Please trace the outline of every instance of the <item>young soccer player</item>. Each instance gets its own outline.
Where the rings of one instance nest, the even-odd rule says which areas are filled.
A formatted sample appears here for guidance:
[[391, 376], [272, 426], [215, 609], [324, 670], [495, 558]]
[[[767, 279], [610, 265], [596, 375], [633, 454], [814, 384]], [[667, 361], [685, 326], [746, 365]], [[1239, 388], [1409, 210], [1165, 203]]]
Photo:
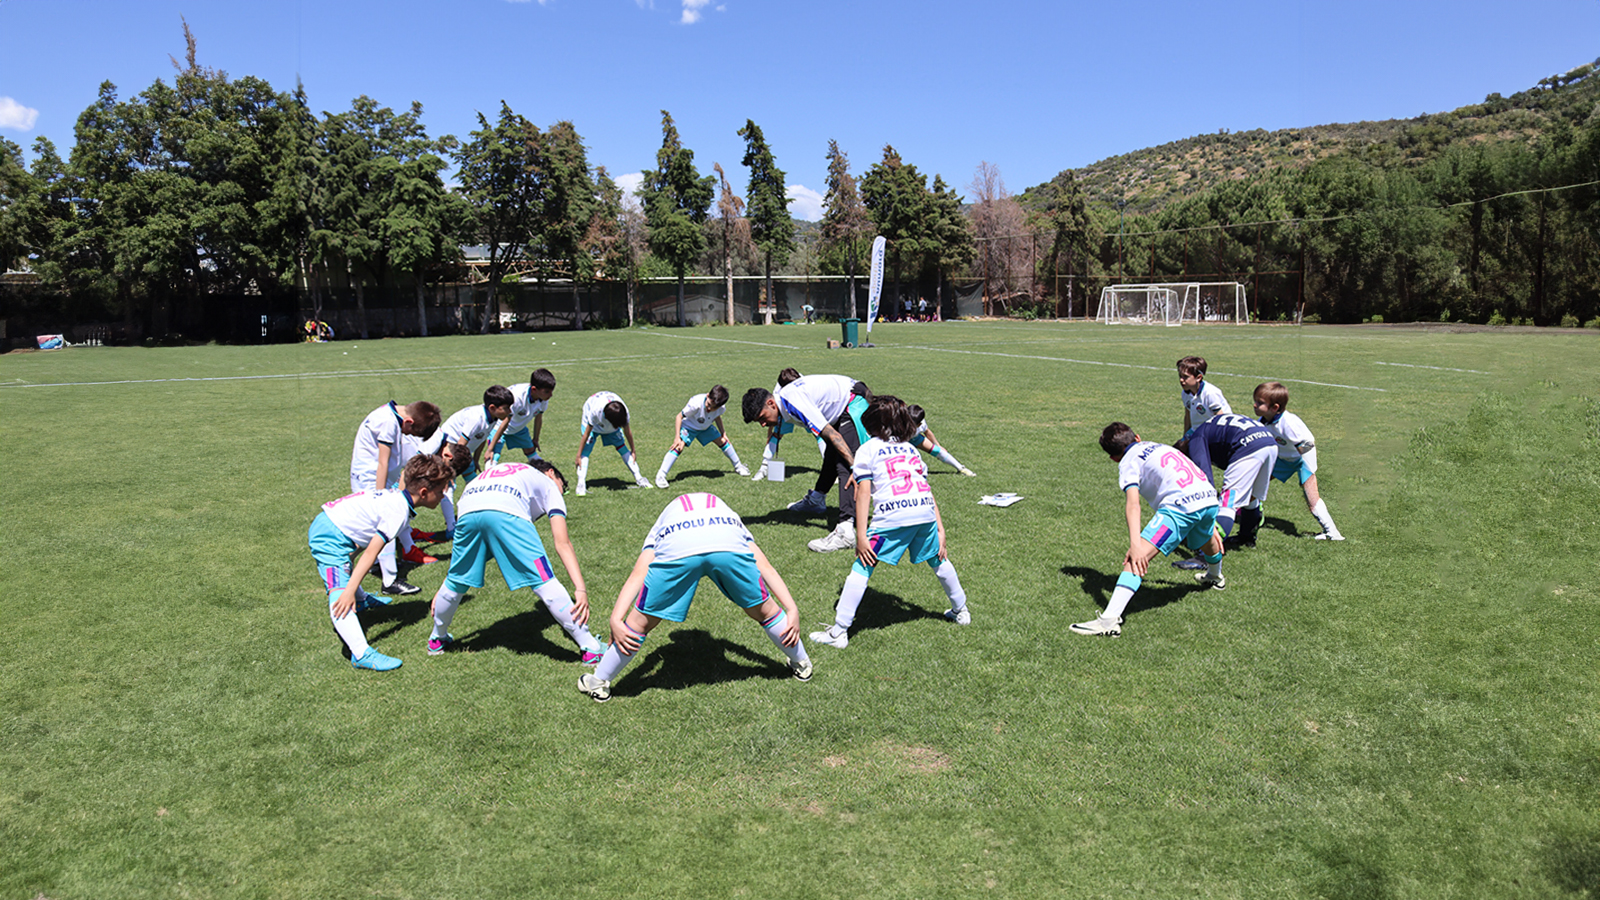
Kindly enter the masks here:
[[[1224, 536], [1224, 546], [1229, 549], [1254, 546], [1262, 517], [1260, 507], [1266, 496], [1279, 451], [1270, 431], [1255, 421], [1235, 414], [1219, 414], [1191, 429], [1177, 445], [1214, 484], [1213, 465], [1225, 468], [1219, 493], [1219, 509], [1216, 520]], [[1236, 518], [1239, 529], [1237, 536], [1232, 534]]]
[[749, 476], [749, 470], [741, 461], [735, 449], [727, 437], [721, 419], [730, 394], [724, 385], [717, 384], [706, 393], [694, 395], [677, 415], [675, 423], [675, 440], [665, 455], [655, 478], [656, 487], [664, 489], [668, 487], [667, 475], [683, 450], [693, 443], [708, 444], [714, 443], [732, 463], [738, 476]]
[[[374, 490], [395, 486], [402, 467], [413, 453], [405, 446], [407, 436], [422, 442], [431, 437], [441, 421], [438, 406], [423, 400], [401, 407], [391, 401], [366, 416], [355, 435], [350, 470], [351, 491]], [[395, 547], [386, 545], [378, 559], [385, 592], [405, 596], [419, 593], [420, 589], [399, 579]], [[412, 557], [411, 562], [437, 561], [430, 557], [422, 557], [413, 545], [409, 527], [403, 533], [392, 536], [400, 543], [402, 552]]]
[[586, 480], [591, 453], [597, 441], [616, 449], [633, 476], [638, 487], [653, 488], [652, 484], [642, 474], [638, 466], [628, 410], [619, 396], [609, 391], [601, 391], [590, 396], [583, 405], [581, 417], [581, 437], [580, 448], [575, 460], [577, 474], [576, 494], [583, 497], [587, 492]]
[[[827, 440], [828, 445], [815, 486], [805, 497], [789, 506], [791, 510], [804, 513], [824, 513], [827, 508], [826, 495], [835, 482], [848, 483], [856, 449], [867, 437], [859, 421], [871, 397], [871, 391], [861, 382], [841, 375], [814, 375], [802, 377], [779, 389], [775, 395], [761, 388], [750, 388], [742, 397], [742, 413], [746, 423], [758, 422], [770, 429], [785, 421], [804, 426], [815, 437]], [[829, 534], [808, 544], [813, 551], [826, 552], [855, 547], [856, 536], [853, 524], [854, 504], [845, 502], [841, 496], [839, 521]]]
[[1278, 448], [1278, 458], [1272, 472], [1274, 480], [1285, 481], [1292, 475], [1298, 475], [1308, 507], [1323, 530], [1313, 538], [1319, 540], [1343, 541], [1344, 537], [1334, 522], [1319, 492], [1316, 476], [1317, 460], [1314, 436], [1300, 417], [1286, 411], [1289, 390], [1279, 382], [1268, 382], [1257, 386], [1253, 396], [1253, 407], [1261, 422], [1274, 435]]
[[1181, 398], [1184, 405], [1184, 432], [1215, 415], [1233, 412], [1219, 389], [1204, 380], [1207, 369], [1206, 359], [1196, 356], [1187, 356], [1177, 362], [1178, 379], [1181, 387]]
[[[522, 449], [527, 461], [539, 457], [539, 439], [542, 426], [542, 418], [556, 385], [556, 379], [548, 369], [540, 368], [532, 372], [528, 383], [510, 388], [513, 398], [509, 416], [499, 424], [487, 443], [492, 460], [497, 462], [506, 447]], [[530, 421], [532, 426], [531, 435], [529, 431]]]
[[[381, 671], [399, 668], [401, 660], [381, 653], [369, 645], [355, 611], [389, 603], [389, 598], [369, 595], [358, 586], [385, 547], [408, 526], [416, 507], [436, 508], [454, 476], [448, 464], [440, 457], [418, 455], [406, 462], [397, 490], [382, 489], [362, 490], [326, 503], [308, 530], [308, 543], [327, 593], [330, 617], [335, 630], [349, 649], [353, 667]], [[352, 567], [351, 558], [353, 553], [361, 554]]]
[[[1200, 551], [1208, 569], [1193, 574], [1199, 585], [1222, 591], [1227, 584], [1219, 569], [1224, 550], [1214, 524], [1219, 505], [1215, 488], [1186, 456], [1173, 447], [1140, 439], [1128, 425], [1116, 421], [1103, 430], [1099, 444], [1118, 465], [1118, 479], [1125, 496], [1125, 514], [1129, 532], [1129, 545], [1116, 586], [1104, 612], [1096, 619], [1068, 626], [1071, 632], [1083, 635], [1117, 636], [1121, 634], [1122, 615], [1141, 583], [1156, 553], [1169, 554], [1179, 543]], [[1155, 510], [1148, 526], [1140, 530], [1140, 497]]]
[[[565, 477], [547, 460], [537, 459], [529, 463], [498, 463], [474, 479], [462, 494], [449, 573], [432, 602], [433, 628], [427, 647], [429, 655], [441, 655], [455, 642], [448, 630], [463, 596], [469, 589], [483, 587], [486, 562], [495, 559], [509, 591], [530, 587], [577, 645], [586, 664], [597, 662], [603, 647], [587, 628], [589, 609], [586, 587], [566, 525]], [[548, 517], [553, 545], [573, 584], [572, 595], [555, 577], [544, 546], [533, 524], [542, 516]]]
[[712, 493], [689, 493], [670, 501], [651, 527], [634, 566], [618, 596], [610, 617], [611, 641], [594, 673], [579, 677], [578, 690], [600, 703], [610, 699], [612, 681], [642, 648], [649, 633], [663, 620], [683, 622], [702, 577], [709, 577], [719, 590], [763, 627], [769, 638], [787, 657], [789, 670], [798, 681], [809, 681], [813, 667], [799, 634], [797, 609], [787, 587], [754, 540], [738, 514]]
[[[480, 471], [479, 452], [485, 445], [496, 424], [508, 418], [513, 400], [511, 390], [499, 384], [485, 390], [482, 404], [466, 407], [448, 417], [430, 439], [421, 443], [421, 452], [431, 454], [444, 453], [451, 461], [458, 453], [462, 458], [458, 471], [459, 476], [469, 481]], [[427, 532], [412, 528], [412, 540], [449, 540], [457, 517], [451, 491], [447, 491], [440, 507], [446, 526], [444, 532]]]
[[975, 477], [976, 473], [961, 463], [941, 445], [926, 424], [924, 409], [918, 405], [913, 404], [906, 407], [916, 425], [916, 432], [909, 440], [913, 445], [957, 469], [962, 474], [969, 477]]
[[[778, 425], [767, 428], [767, 442], [763, 450], [762, 462], [751, 480], [760, 481], [766, 478], [770, 461], [775, 458], [782, 437], [792, 432], [795, 426], [790, 421], [780, 421]], [[780, 372], [772, 394], [776, 395], [779, 389], [802, 377], [796, 369], [789, 367]], [[820, 437], [816, 439], [819, 455], [826, 457], [827, 442]]]
[[905, 403], [891, 395], [874, 397], [862, 420], [871, 437], [857, 449], [853, 468], [856, 542], [856, 558], [835, 609], [835, 622], [828, 630], [811, 633], [811, 640], [843, 649], [848, 646], [848, 635], [872, 573], [880, 561], [895, 566], [909, 552], [911, 564], [928, 562], [951, 604], [944, 617], [960, 625], [971, 624], [971, 615], [955, 568], [949, 559], [944, 525], [926, 477], [926, 469], [915, 447], [901, 436], [915, 433], [916, 424]]

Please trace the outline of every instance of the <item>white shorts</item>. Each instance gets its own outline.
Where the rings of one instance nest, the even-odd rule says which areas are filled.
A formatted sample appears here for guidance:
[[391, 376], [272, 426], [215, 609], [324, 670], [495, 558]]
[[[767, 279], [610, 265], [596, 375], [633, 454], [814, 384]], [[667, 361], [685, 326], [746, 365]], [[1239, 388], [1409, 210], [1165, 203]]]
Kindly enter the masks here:
[[1219, 505], [1224, 510], [1233, 510], [1241, 508], [1255, 508], [1265, 499], [1277, 460], [1277, 446], [1269, 443], [1261, 449], [1235, 457], [1224, 470], [1222, 485], [1219, 491]]

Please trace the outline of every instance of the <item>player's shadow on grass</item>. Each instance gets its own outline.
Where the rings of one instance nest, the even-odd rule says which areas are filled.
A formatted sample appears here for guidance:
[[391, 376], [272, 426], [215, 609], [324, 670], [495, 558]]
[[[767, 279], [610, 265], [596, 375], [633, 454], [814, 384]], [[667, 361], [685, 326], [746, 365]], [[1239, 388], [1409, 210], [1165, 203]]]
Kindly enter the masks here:
[[[1125, 616], [1135, 613], [1158, 608], [1200, 593], [1209, 593], [1209, 589], [1193, 583], [1185, 584], [1181, 582], [1175, 584], [1155, 580], [1147, 576], [1125, 612]], [[1106, 607], [1121, 571], [1111, 572], [1079, 566], [1063, 566], [1060, 570], [1065, 576], [1081, 581], [1084, 592], [1101, 611]], [[1152, 562], [1151, 574], [1156, 572]], [[1185, 578], [1188, 574], [1184, 573], [1179, 576]]]
[[[832, 512], [832, 508], [819, 512], [806, 513], [789, 510], [784, 506], [780, 506], [771, 512], [755, 516], [741, 515], [741, 519], [747, 526], [760, 524], [765, 525], [785, 524], [790, 525], [805, 523], [819, 522], [825, 526]], [[820, 531], [814, 536], [819, 537], [823, 536]]]
[[688, 479], [693, 478], [714, 480], [732, 476], [736, 474], [730, 469], [696, 469], [680, 468], [669, 475], [669, 489], [681, 493], [686, 492], [690, 489], [688, 485], [679, 485], [680, 479]]
[[[855, 619], [849, 631], [850, 636], [854, 637], [864, 632], [887, 628], [925, 619], [942, 620], [944, 607], [934, 611], [920, 603], [913, 603], [893, 594], [887, 593], [868, 587], [864, 594]], [[932, 586], [934, 596], [944, 599], [936, 581]]]
[[[459, 639], [459, 646], [463, 651], [473, 652], [502, 648], [521, 655], [540, 655], [559, 662], [581, 662], [580, 650], [567, 637], [559, 624], [542, 604], [500, 619]], [[552, 627], [559, 636], [559, 642], [546, 636]]]
[[721, 683], [753, 678], [777, 679], [792, 677], [785, 658], [774, 647], [771, 654], [764, 654], [728, 640], [714, 637], [706, 630], [678, 628], [665, 633], [669, 623], [664, 623], [651, 636], [645, 645], [643, 658], [635, 660], [619, 677], [613, 689], [613, 695], [636, 696], [652, 689], [680, 690], [699, 685]]
[[1306, 534], [1301, 532], [1295, 524], [1289, 520], [1281, 518], [1264, 517], [1261, 527], [1265, 529], [1271, 529], [1296, 538], [1302, 537]]

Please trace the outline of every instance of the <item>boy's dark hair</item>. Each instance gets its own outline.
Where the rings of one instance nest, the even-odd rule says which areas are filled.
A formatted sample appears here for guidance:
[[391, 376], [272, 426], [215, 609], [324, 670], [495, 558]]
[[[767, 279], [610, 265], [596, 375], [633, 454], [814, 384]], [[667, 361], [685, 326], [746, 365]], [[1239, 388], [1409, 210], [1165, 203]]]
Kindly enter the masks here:
[[916, 426], [920, 426], [925, 420], [925, 411], [920, 405], [912, 404], [906, 408]]
[[[442, 448], [449, 447], [451, 454], [448, 463], [456, 476], [462, 476], [473, 463], [473, 456], [465, 441], [444, 444]], [[441, 451], [440, 456], [444, 456]]]
[[1101, 448], [1113, 459], [1122, 457], [1130, 447], [1136, 443], [1138, 439], [1132, 428], [1126, 424], [1119, 422], [1114, 422], [1104, 428], [1099, 441]]
[[793, 367], [789, 367], [780, 371], [777, 379], [777, 383], [780, 387], [785, 386], [802, 377], [800, 373]]
[[707, 399], [712, 408], [718, 408], [725, 407], [729, 398], [729, 392], [725, 386], [719, 384], [713, 386], [707, 394]]
[[885, 440], [908, 440], [915, 431], [916, 425], [903, 401], [891, 395], [880, 395], [873, 398], [862, 415], [862, 425], [870, 435]]
[[567, 480], [561, 471], [553, 464], [542, 458], [534, 458], [528, 464], [538, 471], [548, 473], [554, 475], [560, 482], [563, 494], [566, 492]]
[[412, 427], [414, 435], [423, 439], [430, 438], [437, 429], [441, 422], [441, 413], [439, 407], [428, 401], [417, 401], [409, 404], [404, 408], [405, 415], [412, 419]]
[[628, 413], [624, 404], [618, 399], [607, 403], [603, 410], [603, 417], [614, 426], [619, 428], [628, 425]]
[[435, 488], [443, 487], [453, 481], [455, 476], [450, 465], [439, 455], [418, 454], [407, 461], [403, 470], [403, 481], [409, 491], [419, 485]]
[[742, 397], [741, 406], [744, 423], [754, 422], [764, 407], [768, 399], [772, 396], [770, 392], [763, 388], [749, 388]]
[[1196, 356], [1187, 356], [1176, 362], [1178, 373], [1186, 375], [1204, 377], [1207, 371], [1207, 364], [1204, 358]]
[[1261, 383], [1255, 389], [1253, 395], [1254, 399], [1263, 401], [1282, 410], [1287, 408], [1289, 395], [1287, 387], [1277, 381]]
[[548, 390], [553, 390], [556, 385], [556, 380], [553, 374], [547, 368], [542, 368], [532, 371], [529, 383], [531, 387]]
[[493, 385], [484, 391], [483, 398], [484, 405], [508, 407], [515, 401], [511, 392], [507, 387], [500, 385]]

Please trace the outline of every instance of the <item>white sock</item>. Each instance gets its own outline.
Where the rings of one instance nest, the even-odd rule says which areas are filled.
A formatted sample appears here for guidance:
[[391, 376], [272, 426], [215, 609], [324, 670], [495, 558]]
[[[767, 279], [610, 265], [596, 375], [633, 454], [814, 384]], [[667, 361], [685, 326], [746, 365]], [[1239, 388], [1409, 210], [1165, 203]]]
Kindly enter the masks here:
[[935, 574], [949, 599], [952, 611], [959, 612], [966, 607], [966, 595], [961, 585], [955, 568], [949, 560], [945, 558], [935, 570]]
[[722, 452], [736, 467], [742, 465], [739, 456], [731, 441], [722, 447]]
[[585, 651], [598, 652], [603, 646], [585, 626], [577, 624], [572, 615], [573, 600], [565, 587], [559, 582], [553, 579], [534, 588], [535, 593], [545, 602], [547, 608], [566, 633]]
[[1114, 590], [1112, 596], [1100, 618], [1114, 621], [1120, 619], [1136, 590], [1120, 584]]
[[449, 588], [447, 582], [440, 587], [433, 600], [433, 629], [430, 635], [430, 639], [443, 639], [447, 634], [454, 615], [464, 595]]
[[852, 625], [869, 580], [869, 576], [858, 572], [852, 567], [843, 587], [835, 612], [836, 625], [843, 630], [848, 630]]
[[453, 500], [449, 491], [446, 491], [441, 500], [439, 509], [444, 518], [446, 532], [453, 532], [456, 521], [456, 514]]
[[952, 466], [958, 469], [963, 468], [962, 464], [951, 454], [941, 446], [935, 445], [932, 452], [935, 457]]
[[384, 586], [394, 585], [397, 579], [397, 566], [394, 542], [391, 541], [381, 549], [377, 560], [382, 580]]
[[793, 647], [786, 647], [781, 642], [780, 635], [787, 620], [787, 613], [780, 610], [776, 617], [762, 624], [763, 629], [776, 647], [782, 651], [791, 661], [800, 662], [809, 658], [803, 642], [798, 640]]
[[[597, 664], [594, 674], [597, 678], [608, 682], [613, 681], [621, 670], [632, 661], [635, 655], [624, 655], [617, 644], [613, 641], [606, 649], [601, 661]], [[640, 651], [642, 652], [646, 635], [638, 635], [640, 642]]]
[[333, 618], [332, 609], [332, 603], [338, 599], [338, 594], [333, 594], [330, 598], [329, 612], [332, 623], [336, 631], [351, 652], [353, 660], [358, 659], [366, 653], [370, 647], [364, 635], [364, 631], [356, 613], [352, 610], [341, 619]]
[[665, 477], [675, 463], [680, 454], [676, 451], [669, 450], [664, 457], [658, 472], [658, 477]]
[[1332, 518], [1323, 499], [1319, 498], [1315, 506], [1310, 510], [1325, 533], [1332, 535], [1338, 535], [1339, 531]]
[[585, 456], [580, 459], [577, 469], [576, 477], [577, 483], [581, 486], [585, 484], [588, 466], [590, 461], [588, 456]]
[[635, 455], [630, 452], [624, 452], [622, 456], [628, 468], [634, 477], [636, 482], [644, 480], [637, 463]]

